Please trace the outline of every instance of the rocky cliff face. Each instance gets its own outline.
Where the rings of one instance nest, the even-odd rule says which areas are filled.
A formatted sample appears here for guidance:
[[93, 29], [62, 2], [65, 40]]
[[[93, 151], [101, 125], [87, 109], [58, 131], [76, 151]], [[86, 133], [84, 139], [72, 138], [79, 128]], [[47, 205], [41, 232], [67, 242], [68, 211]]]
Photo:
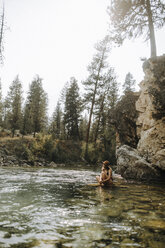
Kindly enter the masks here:
[[[123, 176], [141, 179], [144, 177], [149, 179], [161, 176], [165, 171], [165, 56], [161, 56], [147, 60], [143, 65], [143, 69], [145, 74], [144, 80], [140, 84], [140, 95], [136, 103], [136, 109], [138, 116], [136, 123], [136, 129], [137, 135], [139, 139], [136, 150], [134, 150], [134, 155], [137, 155], [132, 157], [132, 152], [130, 155], [130, 149], [126, 145], [124, 148], [124, 155], [122, 155], [123, 148], [122, 146], [117, 149], [117, 156], [118, 170]], [[139, 169], [142, 171], [145, 173], [139, 173]], [[152, 171], [152, 174], [147, 172]], [[130, 174], [130, 167], [132, 172]], [[135, 158], [136, 156], [139, 158]], [[137, 161], [141, 161], [140, 163]]]
[[147, 159], [151, 163], [159, 167], [163, 170], [165, 170], [165, 55], [157, 58], [146, 61], [143, 66], [144, 70], [145, 76], [144, 80], [140, 83], [141, 92], [140, 96], [136, 104], [136, 109], [139, 113], [137, 121], [137, 133], [139, 137], [139, 142], [137, 148], [141, 155]]

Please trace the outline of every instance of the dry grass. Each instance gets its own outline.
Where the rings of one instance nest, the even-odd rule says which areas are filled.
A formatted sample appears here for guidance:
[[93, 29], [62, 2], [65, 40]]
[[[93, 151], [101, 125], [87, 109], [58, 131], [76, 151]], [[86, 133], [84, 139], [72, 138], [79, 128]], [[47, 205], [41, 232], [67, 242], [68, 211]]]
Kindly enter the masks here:
[[8, 136], [4, 137], [0, 137], [0, 142], [4, 142], [18, 140], [26, 139], [27, 140], [32, 140], [35, 138], [31, 135], [27, 135], [29, 136], [25, 136], [21, 137], [23, 136], [19, 137], [12, 137]]

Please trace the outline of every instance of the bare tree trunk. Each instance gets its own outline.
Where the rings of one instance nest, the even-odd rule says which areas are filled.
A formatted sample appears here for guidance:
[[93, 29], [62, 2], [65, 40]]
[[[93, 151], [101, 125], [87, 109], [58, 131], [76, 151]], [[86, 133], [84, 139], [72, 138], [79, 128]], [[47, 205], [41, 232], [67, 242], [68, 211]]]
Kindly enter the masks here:
[[95, 134], [94, 143], [96, 144], [97, 139], [98, 135], [98, 133], [100, 125], [101, 115], [103, 112], [104, 107], [105, 93], [104, 94], [102, 97], [101, 105], [100, 108], [98, 121]]
[[12, 138], [14, 138], [15, 133], [15, 129], [13, 127], [12, 132]]
[[95, 146], [96, 144], [96, 143], [98, 135], [100, 125], [101, 113], [99, 113], [99, 116], [96, 129], [95, 134], [94, 141]]
[[[91, 123], [93, 111], [94, 106], [95, 102], [95, 100], [97, 89], [98, 79], [95, 84], [95, 87], [93, 96], [92, 103], [90, 111], [89, 119], [87, 128], [86, 141], [85, 157], [87, 160], [88, 156], [88, 149], [89, 135]], [[98, 74], [99, 76], [100, 71]]]
[[155, 35], [153, 22], [152, 13], [151, 9], [150, 0], [146, 0], [146, 4], [148, 17], [149, 27], [150, 42], [151, 50], [151, 57], [155, 57], [157, 56], [156, 51], [156, 44]]

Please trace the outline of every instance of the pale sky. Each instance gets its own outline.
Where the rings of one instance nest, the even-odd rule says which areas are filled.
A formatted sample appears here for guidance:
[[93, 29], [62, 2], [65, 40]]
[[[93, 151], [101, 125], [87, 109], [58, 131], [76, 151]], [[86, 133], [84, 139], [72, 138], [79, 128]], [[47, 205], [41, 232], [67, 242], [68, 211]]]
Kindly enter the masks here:
[[[107, 34], [109, 17], [106, 12], [109, 0], [4, 0], [5, 4], [5, 12], [7, 25], [10, 29], [5, 32], [4, 57], [5, 55], [4, 65], [0, 67], [0, 74], [2, 85], [3, 96], [6, 96], [8, 90], [10, 85], [18, 73], [23, 86], [24, 94], [25, 97], [29, 87], [29, 85], [37, 73], [43, 80], [43, 88], [48, 93], [49, 101], [49, 116], [53, 112], [62, 89], [66, 82], [73, 76], [78, 80], [79, 84], [88, 76], [87, 67], [90, 63], [95, 52], [94, 45]], [[119, 82], [123, 83], [126, 74], [131, 71], [138, 84], [143, 78], [142, 63], [139, 57], [149, 57], [150, 53], [150, 48], [149, 43], [144, 43], [142, 39], [132, 41], [126, 41], [122, 47], [113, 49], [109, 57], [109, 61], [110, 65], [115, 67]], [[165, 28], [156, 33], [158, 55], [165, 53]]]

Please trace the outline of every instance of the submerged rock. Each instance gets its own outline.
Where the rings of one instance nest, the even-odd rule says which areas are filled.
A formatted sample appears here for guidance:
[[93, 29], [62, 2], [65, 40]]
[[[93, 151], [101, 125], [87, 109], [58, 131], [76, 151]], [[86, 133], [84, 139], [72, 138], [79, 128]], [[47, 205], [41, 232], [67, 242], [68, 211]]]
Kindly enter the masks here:
[[157, 230], [160, 231], [165, 231], [165, 220], [159, 219], [161, 220], [156, 219], [153, 219], [149, 220], [146, 221], [145, 219], [145, 222], [142, 222], [141, 225], [143, 227], [157, 231]]

